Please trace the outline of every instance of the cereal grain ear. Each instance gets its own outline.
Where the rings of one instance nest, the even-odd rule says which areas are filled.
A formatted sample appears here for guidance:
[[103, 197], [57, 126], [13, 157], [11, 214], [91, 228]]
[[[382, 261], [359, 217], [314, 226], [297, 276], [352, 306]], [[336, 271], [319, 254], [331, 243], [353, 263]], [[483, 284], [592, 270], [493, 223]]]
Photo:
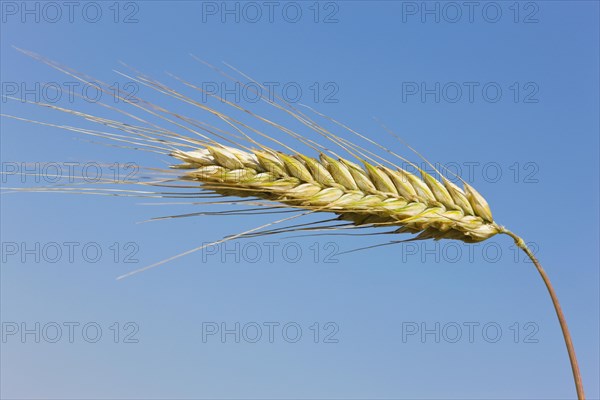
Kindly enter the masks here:
[[[174, 157], [184, 162], [179, 169], [202, 163], [201, 169], [191, 168], [186, 174], [188, 178], [213, 187], [217, 183], [221, 189], [280, 202], [290, 206], [335, 213], [347, 220], [353, 221], [359, 226], [377, 216], [379, 223], [404, 228], [406, 232], [420, 233], [426, 231], [420, 238], [455, 239], [471, 243], [485, 240], [499, 233], [484, 198], [467, 185], [467, 198], [471, 207], [465, 206], [464, 201], [456, 202], [445, 186], [430, 175], [421, 170], [422, 179], [405, 170], [381, 169], [364, 161], [364, 169], [349, 160], [341, 159], [336, 160], [322, 153], [320, 160], [303, 155], [296, 157], [273, 151], [266, 158], [263, 152], [248, 153], [224, 146], [208, 148], [208, 157], [205, 151], [200, 150], [201, 157], [196, 164], [194, 156], [198, 151], [174, 153]], [[264, 176], [254, 163], [241, 160], [259, 160], [263, 168], [275, 169], [278, 173]], [[452, 189], [456, 198], [463, 200], [461, 192], [457, 189]]]

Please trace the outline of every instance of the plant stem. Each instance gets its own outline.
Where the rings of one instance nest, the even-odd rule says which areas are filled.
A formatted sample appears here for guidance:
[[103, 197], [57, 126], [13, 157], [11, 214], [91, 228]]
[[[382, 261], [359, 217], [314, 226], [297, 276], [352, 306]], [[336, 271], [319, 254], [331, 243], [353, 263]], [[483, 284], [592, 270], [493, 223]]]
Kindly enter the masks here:
[[570, 361], [578, 398], [580, 400], [585, 400], [585, 397], [582, 380], [574, 347], [568, 327], [556, 294], [548, 276], [543, 268], [532, 252], [527, 246], [523, 239], [512, 232], [500, 226], [500, 232], [506, 234], [514, 239], [516, 245], [524, 251], [532, 261], [543, 280], [552, 300], [562, 331]]

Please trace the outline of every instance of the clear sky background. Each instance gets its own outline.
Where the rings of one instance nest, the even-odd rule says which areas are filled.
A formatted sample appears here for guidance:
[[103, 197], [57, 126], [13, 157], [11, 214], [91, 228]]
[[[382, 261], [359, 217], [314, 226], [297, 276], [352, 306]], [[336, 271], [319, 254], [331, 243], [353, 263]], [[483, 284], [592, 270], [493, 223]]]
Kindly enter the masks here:
[[[263, 237], [186, 257], [122, 282], [114, 277], [205, 243], [276, 219], [287, 214], [188, 218], [137, 224], [151, 217], [204, 210], [201, 205], [146, 206], [148, 199], [37, 193], [2, 194], [1, 343], [0, 395], [4, 398], [412, 398], [565, 399], [575, 395], [567, 354], [550, 299], [532, 264], [525, 262], [508, 237], [493, 237], [485, 246], [448, 242], [389, 246], [343, 255], [336, 253], [389, 240], [388, 236]], [[457, 168], [489, 200], [496, 220], [532, 242], [557, 291], [574, 338], [588, 398], [599, 398], [598, 135], [599, 6], [595, 1], [478, 2], [470, 9], [460, 3], [416, 2], [289, 2], [257, 3], [172, 1], [88, 2], [69, 10], [69, 5], [2, 1], [1, 50], [2, 94], [18, 98], [1, 102], [3, 113], [61, 124], [92, 127], [79, 119], [23, 103], [20, 99], [49, 101], [55, 92], [43, 83], [53, 82], [64, 90], [58, 105], [114, 117], [118, 115], [82, 99], [69, 101], [66, 86], [74, 80], [16, 51], [12, 45], [41, 54], [128, 91], [128, 80], [112, 70], [127, 72], [119, 60], [186, 92], [166, 71], [222, 91], [226, 80], [189, 56], [190, 52], [216, 65], [225, 60], [261, 82], [276, 82], [275, 94], [313, 106], [413, 160], [416, 156], [382, 129], [375, 116], [430, 159]], [[169, 157], [94, 144], [78, 134], [3, 118], [1, 136], [3, 187], [49, 185], [50, 164], [95, 162], [106, 176], [130, 162], [143, 167], [164, 167]], [[138, 95], [212, 124], [214, 117], [142, 87]], [[257, 103], [236, 89], [245, 105], [299, 129], [286, 116]], [[38, 162], [38, 170], [24, 179], [13, 171]], [[239, 323], [239, 343], [234, 334], [220, 335], [222, 328], [234, 330]], [[68, 242], [76, 249], [69, 259]]]

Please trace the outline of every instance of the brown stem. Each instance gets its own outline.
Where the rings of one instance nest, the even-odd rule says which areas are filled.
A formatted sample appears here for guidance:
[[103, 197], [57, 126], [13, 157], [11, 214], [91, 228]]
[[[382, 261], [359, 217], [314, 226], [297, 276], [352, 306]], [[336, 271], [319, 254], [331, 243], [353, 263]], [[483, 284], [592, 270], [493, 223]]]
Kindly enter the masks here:
[[514, 239], [516, 245], [526, 253], [534, 264], [544, 282], [552, 300], [563, 334], [571, 365], [578, 398], [580, 400], [585, 400], [585, 397], [582, 380], [577, 360], [575, 351], [569, 331], [566, 320], [564, 316], [556, 294], [552, 286], [548, 276], [532, 252], [527, 246], [523, 239], [512, 232], [504, 228], [501, 228], [501, 232], [510, 236]]

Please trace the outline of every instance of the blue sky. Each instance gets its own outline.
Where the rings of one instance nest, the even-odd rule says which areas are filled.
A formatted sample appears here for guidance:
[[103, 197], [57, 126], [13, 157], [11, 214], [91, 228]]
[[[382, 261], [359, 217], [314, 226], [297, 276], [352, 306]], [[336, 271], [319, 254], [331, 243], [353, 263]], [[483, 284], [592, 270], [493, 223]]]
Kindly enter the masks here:
[[[155, 270], [118, 282], [118, 275], [279, 217], [265, 215], [185, 218], [138, 224], [152, 217], [198, 211], [203, 206], [179, 204], [148, 206], [149, 199], [11, 192], [0, 197], [2, 221], [1, 318], [2, 322], [1, 393], [2, 398], [490, 398], [573, 399], [575, 391], [559, 325], [540, 277], [506, 236], [473, 246], [450, 241], [391, 246], [341, 256], [342, 251], [389, 240], [380, 236], [274, 236], [240, 241], [182, 258]], [[598, 3], [593, 1], [477, 2], [471, 7], [452, 2], [239, 2], [143, 1], [139, 2], [82, 2], [72, 8], [64, 3], [2, 2], [1, 48], [2, 94], [17, 98], [1, 102], [2, 113], [59, 124], [92, 127], [74, 117], [26, 104], [22, 100], [53, 101], [56, 87], [62, 95], [57, 105], [117, 118], [92, 100], [69, 99], [67, 87], [75, 80], [18, 52], [12, 46], [34, 51], [105, 82], [201, 120], [218, 123], [204, 112], [138, 86], [113, 71], [129, 72], [119, 61], [193, 95], [164, 72], [170, 72], [300, 130], [289, 118], [258, 103], [213, 71], [192, 58], [190, 53], [219, 66], [224, 60], [289, 100], [310, 105], [413, 160], [417, 157], [383, 130], [382, 122], [430, 159], [460, 173], [489, 200], [496, 220], [532, 242], [558, 293], [573, 336], [588, 398], [599, 398], [598, 121]], [[47, 185], [58, 165], [65, 179], [67, 165], [74, 165], [75, 179], [99, 171], [105, 175], [129, 173], [128, 165], [162, 168], [169, 157], [91, 143], [76, 133], [3, 118], [1, 132], [2, 187]], [[82, 84], [74, 87], [77, 95], [92, 96]], [[114, 106], [125, 106], [109, 96], [101, 99]]]

